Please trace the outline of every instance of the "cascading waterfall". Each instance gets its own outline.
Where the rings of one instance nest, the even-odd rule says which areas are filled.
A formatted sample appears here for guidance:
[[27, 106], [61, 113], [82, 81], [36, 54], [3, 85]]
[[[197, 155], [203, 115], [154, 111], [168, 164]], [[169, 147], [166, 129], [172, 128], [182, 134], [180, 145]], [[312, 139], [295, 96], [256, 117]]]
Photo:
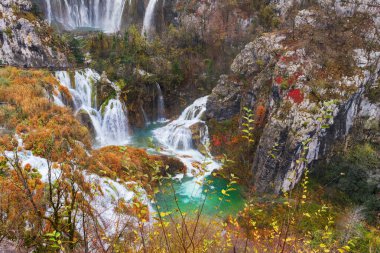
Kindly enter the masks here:
[[149, 0], [149, 2], [145, 12], [143, 23], [142, 35], [145, 36], [149, 37], [152, 33], [154, 29], [152, 25], [153, 23], [154, 13], [156, 5], [158, 1], [159, 0]]
[[[153, 134], [156, 140], [165, 146], [168, 150], [167, 155], [174, 155], [178, 158], [185, 164], [188, 169], [188, 172], [186, 176], [191, 177], [200, 172], [195, 164], [205, 164], [205, 168], [206, 172], [199, 175], [190, 180], [186, 180], [183, 182], [178, 190], [178, 194], [180, 194], [183, 199], [199, 198], [203, 193], [199, 182], [205, 179], [214, 170], [220, 168], [220, 164], [213, 160], [211, 155], [206, 146], [209, 141], [208, 128], [202, 118], [206, 110], [206, 107], [208, 96], [195, 100], [193, 104], [186, 108], [182, 113], [179, 118], [173, 121], [164, 127], [154, 130]], [[197, 125], [199, 123], [199, 134], [200, 142], [204, 145], [207, 155], [205, 155], [195, 148], [193, 144], [193, 133], [191, 128]], [[185, 175], [180, 175], [176, 178], [181, 178]]]
[[191, 105], [185, 109], [182, 113], [179, 118], [173, 121], [164, 127], [155, 130], [155, 134], [158, 140], [163, 144], [175, 150], [189, 150], [193, 149], [193, 139], [192, 132], [190, 127], [198, 123], [205, 123], [200, 119], [206, 110], [207, 97], [203, 97], [198, 99]]
[[[112, 83], [112, 85], [118, 94], [116, 99], [110, 99], [107, 104], [102, 106], [105, 110], [103, 116], [101, 110], [97, 110], [96, 106], [95, 83], [101, 79], [100, 75], [91, 69], [86, 69], [82, 71], [75, 71], [74, 83], [72, 83], [68, 72], [64, 71], [60, 71], [56, 72], [56, 77], [63, 86], [67, 87], [73, 99], [74, 108], [76, 114], [83, 112], [89, 115], [90, 119], [95, 131], [97, 145], [101, 146], [112, 145], [122, 145], [127, 143], [129, 138], [129, 132], [127, 112], [119, 98], [120, 89]], [[55, 98], [57, 105], [62, 105], [63, 103], [61, 98], [57, 97]]]
[[162, 91], [160, 86], [157, 82], [156, 84], [157, 94], [157, 120], [158, 122], [162, 122], [166, 120], [165, 115], [165, 110], [164, 99]]
[[[87, 200], [89, 205], [91, 206], [96, 214], [96, 221], [102, 225], [108, 235], [115, 235], [120, 233], [125, 229], [125, 225], [136, 219], [132, 216], [118, 212], [116, 207], [119, 205], [119, 201], [123, 201], [127, 203], [133, 203], [132, 201], [134, 197], [138, 198], [143, 203], [148, 205], [150, 213], [154, 213], [154, 210], [150, 203], [146, 191], [134, 182], [122, 182], [106, 177], [101, 177], [88, 171], [80, 170], [80, 172], [86, 182], [90, 185], [98, 185], [102, 191], [100, 192], [96, 189], [91, 190], [94, 194], [83, 193], [83, 197]], [[28, 164], [40, 174], [42, 182], [46, 183], [50, 180], [55, 181], [62, 176], [61, 168], [59, 166], [52, 169], [50, 168], [48, 160], [34, 155], [32, 151], [24, 149], [23, 141], [16, 133], [16, 137], [18, 141], [18, 148], [17, 159], [23, 167]], [[8, 159], [15, 161], [15, 153], [12, 151], [5, 151], [4, 154]], [[80, 219], [78, 220], [77, 227], [79, 233], [83, 233]], [[60, 73], [61, 76], [65, 76], [65, 74]], [[133, 185], [134, 190], [130, 190]]]
[[52, 20], [51, 8], [51, 4], [50, 0], [45, 0], [46, 6], [46, 16], [48, 17], [46, 17], [49, 23], [50, 25]]
[[206, 168], [210, 174], [215, 169], [219, 167], [219, 164], [213, 161], [210, 154], [206, 156], [196, 149], [193, 144], [193, 134], [191, 128], [199, 124], [199, 137], [202, 144], [205, 145], [209, 142], [208, 129], [204, 121], [201, 119], [206, 110], [206, 105], [208, 96], [195, 100], [193, 104], [186, 108], [182, 113], [179, 118], [171, 122], [167, 125], [153, 131], [153, 134], [156, 140], [165, 146], [169, 151], [171, 153], [175, 154], [178, 158], [182, 160], [189, 170], [189, 175], [190, 175], [197, 170], [193, 165], [193, 163], [202, 163], [206, 162], [209, 163]]
[[143, 107], [144, 106], [140, 106], [141, 111], [144, 118], [145, 125], [148, 125], [152, 122], [150, 122], [148, 117]]
[[129, 136], [128, 131], [128, 120], [122, 104], [120, 100], [116, 99], [111, 99], [105, 109], [105, 113], [103, 118], [102, 127], [102, 133], [103, 142], [110, 144], [117, 144], [119, 140], [127, 140]]
[[46, 15], [49, 23], [56, 22], [61, 24], [66, 29], [70, 30], [78, 28], [89, 28], [98, 29], [108, 33], [116, 32], [120, 30], [123, 13], [126, 4], [126, 0], [44, 0], [46, 7]]

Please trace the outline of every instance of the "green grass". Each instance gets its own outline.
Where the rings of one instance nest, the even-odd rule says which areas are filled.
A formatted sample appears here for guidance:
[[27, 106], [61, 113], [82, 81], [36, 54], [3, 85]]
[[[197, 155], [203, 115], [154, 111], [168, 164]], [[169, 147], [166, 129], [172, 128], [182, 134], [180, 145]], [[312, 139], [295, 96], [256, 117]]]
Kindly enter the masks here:
[[10, 82], [9, 79], [4, 77], [0, 76], [0, 86], [4, 86], [2, 85], [6, 86], [9, 86]]

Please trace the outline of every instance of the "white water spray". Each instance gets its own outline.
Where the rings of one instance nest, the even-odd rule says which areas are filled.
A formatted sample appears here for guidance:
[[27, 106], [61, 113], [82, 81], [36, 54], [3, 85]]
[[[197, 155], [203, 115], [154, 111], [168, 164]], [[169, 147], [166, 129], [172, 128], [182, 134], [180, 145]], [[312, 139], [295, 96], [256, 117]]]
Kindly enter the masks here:
[[143, 107], [144, 106], [140, 106], [140, 109], [144, 118], [144, 121], [146, 126], [150, 124], [152, 122], [150, 122], [148, 117]]
[[158, 1], [159, 0], [149, 0], [149, 2], [145, 12], [143, 23], [142, 35], [145, 36], [149, 37], [154, 31], [153, 22], [155, 7]]
[[209, 141], [208, 130], [207, 126], [202, 119], [202, 117], [206, 110], [206, 105], [208, 97], [207, 96], [198, 99], [191, 105], [184, 110], [178, 119], [161, 128], [154, 130], [153, 134], [156, 139], [167, 148], [169, 154], [175, 154], [187, 167], [189, 176], [199, 171], [193, 164], [198, 164], [207, 163], [206, 169], [207, 171], [206, 175], [210, 174], [215, 169], [221, 167], [218, 163], [214, 161], [206, 148], [207, 156], [202, 153], [194, 147], [193, 140], [193, 135], [191, 128], [199, 124], [199, 136], [201, 144], [206, 146]]
[[[84, 112], [88, 114], [95, 131], [97, 145], [101, 146], [112, 145], [122, 145], [127, 143], [129, 139], [129, 132], [127, 112], [120, 99], [118, 94], [116, 99], [112, 99], [108, 101], [108, 104], [104, 105], [104, 116], [102, 115], [101, 110], [97, 110], [96, 105], [95, 85], [101, 78], [99, 74], [89, 68], [82, 71], [75, 71], [74, 79], [75, 83], [72, 83], [68, 72], [64, 71], [60, 71], [56, 72], [56, 76], [60, 83], [68, 89], [73, 98], [74, 108], [76, 114], [79, 113]], [[119, 95], [120, 89], [116, 85], [111, 84]], [[58, 105], [63, 104], [61, 99], [56, 99]]]
[[116, 32], [120, 30], [123, 13], [126, 2], [126, 0], [45, 0], [47, 17], [49, 23], [56, 22], [60, 23], [65, 29], [72, 30], [78, 28], [92, 28], [101, 30], [108, 33]]
[[102, 134], [103, 132], [102, 138], [103, 138], [102, 142], [109, 144], [118, 144], [120, 140], [128, 140], [129, 135], [128, 132], [128, 119], [125, 112], [121, 101], [116, 99], [111, 99], [105, 109], [105, 113], [103, 118], [102, 127]]
[[166, 120], [165, 115], [165, 110], [164, 99], [162, 91], [160, 86], [157, 82], [156, 84], [157, 94], [157, 121], [160, 122], [164, 122]]
[[[191, 105], [184, 110], [178, 119], [175, 120], [163, 127], [153, 131], [154, 137], [167, 148], [166, 155], [174, 155], [182, 161], [188, 169], [187, 176], [192, 177], [194, 179], [184, 181], [178, 190], [179, 195], [189, 198], [198, 198], [203, 194], [201, 185], [207, 176], [211, 174], [213, 170], [220, 168], [220, 164], [214, 160], [207, 148], [209, 141], [208, 128], [202, 118], [206, 110], [206, 106], [208, 97], [207, 96], [198, 99]], [[198, 138], [199, 138], [204, 147], [204, 153], [202, 153], [193, 145], [193, 133], [190, 129], [198, 124], [199, 124]], [[181, 179], [185, 175], [177, 175], [176, 178]], [[202, 166], [204, 171], [199, 171], [199, 166]]]
[[155, 130], [155, 135], [160, 142], [165, 145], [175, 150], [189, 150], [193, 149], [193, 139], [192, 132], [190, 127], [198, 123], [205, 123], [201, 120], [202, 114], [206, 111], [206, 107], [207, 97], [203, 97], [198, 99], [191, 105], [185, 109], [182, 113], [179, 118], [173, 121], [164, 127]]

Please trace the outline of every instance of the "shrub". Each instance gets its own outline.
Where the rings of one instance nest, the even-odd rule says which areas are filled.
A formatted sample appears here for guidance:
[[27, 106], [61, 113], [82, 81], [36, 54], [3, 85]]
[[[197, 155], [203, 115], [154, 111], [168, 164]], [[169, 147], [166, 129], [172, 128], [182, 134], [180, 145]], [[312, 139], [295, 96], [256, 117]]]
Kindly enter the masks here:
[[323, 185], [328, 185], [332, 193], [334, 188], [335, 189], [341, 192], [354, 204], [358, 204], [366, 206], [364, 212], [368, 220], [374, 221], [379, 218], [376, 213], [380, 212], [379, 199], [377, 195], [379, 192], [376, 182], [371, 180], [370, 175], [374, 171], [380, 166], [380, 159], [376, 150], [370, 144], [362, 144], [354, 147], [348, 152], [336, 156], [328, 163], [319, 164], [316, 168], [313, 174], [316, 180]]
[[10, 84], [9, 79], [4, 77], [0, 76], [0, 86], [5, 85], [3, 86], [8, 86]]

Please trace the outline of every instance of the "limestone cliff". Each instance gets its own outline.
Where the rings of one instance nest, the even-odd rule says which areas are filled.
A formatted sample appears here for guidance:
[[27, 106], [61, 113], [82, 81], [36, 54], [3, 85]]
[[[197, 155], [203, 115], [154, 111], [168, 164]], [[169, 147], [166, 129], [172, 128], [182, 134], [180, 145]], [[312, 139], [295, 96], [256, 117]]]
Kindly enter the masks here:
[[68, 67], [67, 57], [63, 54], [64, 46], [59, 44], [53, 34], [53, 31], [48, 27], [46, 23], [40, 20], [31, 13], [32, 7], [31, 1], [27, 0], [2, 0], [0, 3], [0, 63], [9, 65], [25, 67], [55, 67], [53, 68]]
[[[266, 119], [261, 133], [256, 138], [256, 149], [253, 155], [253, 183], [258, 192], [277, 192], [289, 190], [299, 181], [306, 167], [314, 161], [327, 156], [336, 142], [344, 141], [355, 128], [378, 129], [380, 120], [380, 105], [378, 99], [368, 99], [370, 89], [378, 89], [380, 69], [379, 26], [378, 22], [380, 13], [366, 8], [346, 6], [349, 11], [342, 11], [342, 5], [330, 7], [325, 0], [320, 6], [309, 9], [301, 9], [293, 18], [294, 25], [292, 29], [265, 34], [247, 45], [235, 59], [231, 67], [230, 76], [222, 76], [209, 98], [207, 115], [208, 119], [226, 120], [238, 115], [243, 116], [243, 107], [255, 109], [260, 104], [266, 107]], [[332, 14], [341, 28], [330, 27]], [[366, 122], [358, 125], [357, 121]]]

